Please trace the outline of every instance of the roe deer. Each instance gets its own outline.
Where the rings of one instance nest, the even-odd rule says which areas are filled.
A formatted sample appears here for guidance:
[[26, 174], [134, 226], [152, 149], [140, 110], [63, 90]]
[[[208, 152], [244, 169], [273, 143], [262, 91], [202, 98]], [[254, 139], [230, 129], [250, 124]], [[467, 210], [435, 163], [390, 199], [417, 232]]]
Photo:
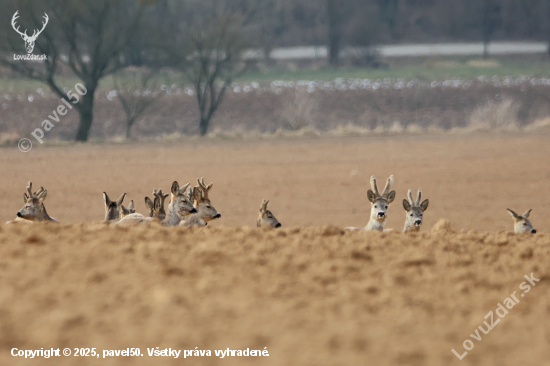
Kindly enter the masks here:
[[267, 210], [267, 205], [268, 207], [269, 200], [263, 200], [258, 216], [257, 221], [257, 227], [261, 227], [264, 225], [276, 228], [281, 227], [281, 224], [274, 216], [271, 211]]
[[[197, 212], [197, 209], [194, 207], [192, 202], [189, 198], [185, 193], [190, 184], [190, 182], [184, 186], [180, 188], [178, 182], [174, 181], [171, 188], [171, 200], [168, 206], [168, 212], [165, 218], [162, 223], [165, 226], [176, 226], [180, 224], [184, 218], [192, 214]], [[162, 199], [161, 203], [163, 207], [164, 198]]]
[[42, 187], [36, 192], [32, 194], [32, 182], [28, 182], [27, 193], [24, 193], [24, 198], [25, 206], [18, 211], [16, 219], [5, 223], [8, 224], [22, 222], [27, 223], [31, 223], [34, 221], [49, 221], [58, 222], [54, 218], [50, 217], [47, 212], [43, 203], [47, 196], [47, 191]]
[[510, 209], [506, 209], [515, 221], [514, 230], [515, 233], [522, 233], [529, 232], [534, 234], [536, 231], [533, 227], [529, 219], [528, 219], [532, 208], [527, 211], [522, 215], [521, 216], [516, 213]]
[[190, 216], [185, 217], [185, 221], [183, 221], [178, 225], [183, 226], [206, 226], [209, 221], [219, 219], [221, 216], [212, 205], [208, 195], [209, 191], [213, 186], [213, 182], [206, 186], [204, 182], [204, 178], [201, 178], [201, 180], [197, 179], [199, 185], [190, 190], [189, 198], [194, 200], [194, 205], [198, 211]]
[[135, 211], [133, 200], [131, 200], [131, 202], [127, 209], [124, 205], [121, 204], [118, 208], [119, 214], [119, 215], [121, 219], [129, 215], [137, 213]]
[[165, 219], [166, 215], [164, 208], [164, 202], [168, 194], [163, 194], [162, 190], [157, 191], [155, 188], [153, 192], [154, 200], [153, 202], [149, 197], [145, 197], [145, 203], [147, 208], [150, 212], [148, 217], [138, 213], [134, 213], [126, 216], [116, 223], [117, 225], [136, 224], [149, 223], [156, 219], [161, 222]]
[[370, 182], [372, 190], [368, 190], [367, 195], [368, 199], [371, 203], [371, 213], [370, 220], [364, 230], [371, 231], [369, 230], [383, 231], [387, 216], [387, 211], [389, 206], [395, 198], [396, 192], [390, 190], [394, 180], [393, 174], [388, 179], [383, 192], [380, 195], [376, 180], [374, 176], [371, 176]]
[[122, 194], [117, 201], [111, 201], [107, 194], [103, 191], [103, 195], [105, 207], [105, 216], [104, 221], [112, 221], [117, 220], [121, 217], [119, 211], [126, 194], [126, 193]]
[[408, 194], [409, 201], [403, 198], [403, 206], [406, 212], [406, 219], [404, 228], [403, 232], [414, 231], [419, 231], [422, 224], [423, 215], [424, 211], [428, 208], [429, 200], [427, 199], [421, 203], [421, 191], [422, 190], [418, 189], [417, 199], [415, 203], [412, 194], [412, 192], [409, 188]]

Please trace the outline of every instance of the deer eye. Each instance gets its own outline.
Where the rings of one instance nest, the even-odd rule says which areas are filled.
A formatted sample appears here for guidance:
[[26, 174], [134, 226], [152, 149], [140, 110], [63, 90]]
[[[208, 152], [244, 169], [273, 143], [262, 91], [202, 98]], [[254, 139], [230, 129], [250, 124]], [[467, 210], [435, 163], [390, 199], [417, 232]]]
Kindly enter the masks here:
[[207, 204], [206, 208], [210, 209], [211, 207], [212, 206], [208, 206]]
[[377, 205], [375, 205], [374, 208], [377, 208]]
[[385, 206], [385, 209], [388, 209], [388, 206]]
[[413, 215], [411, 212], [410, 216], [412, 217]]
[[525, 226], [527, 226], [527, 224], [525, 223], [522, 224]]

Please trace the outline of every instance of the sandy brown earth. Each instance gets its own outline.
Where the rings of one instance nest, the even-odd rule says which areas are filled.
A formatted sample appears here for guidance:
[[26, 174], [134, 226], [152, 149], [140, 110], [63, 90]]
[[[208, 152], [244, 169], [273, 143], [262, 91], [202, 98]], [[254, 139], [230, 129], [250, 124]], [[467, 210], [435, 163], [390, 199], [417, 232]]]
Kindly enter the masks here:
[[[46, 208], [62, 225], [0, 225], [0, 365], [151, 365], [174, 364], [215, 365], [550, 365], [550, 304], [548, 300], [550, 245], [550, 154], [549, 135], [524, 134], [395, 136], [338, 139], [249, 141], [194, 141], [132, 145], [84, 145], [60, 147], [36, 147], [28, 154], [5, 148], [0, 151], [1, 222], [12, 219], [23, 204], [22, 196], [28, 179], [48, 189]], [[99, 223], [103, 216], [102, 191], [114, 198], [126, 191], [140, 212], [144, 212], [143, 197], [156, 188], [167, 190], [175, 178], [182, 184], [201, 176], [215, 183], [210, 197], [223, 218], [202, 229], [149, 227], [117, 228]], [[343, 232], [342, 226], [365, 226], [370, 209], [366, 194], [371, 173], [382, 179], [394, 173], [397, 197], [390, 209], [389, 228], [402, 229], [405, 214], [401, 204], [408, 188], [421, 188], [430, 202], [421, 234]], [[67, 357], [27, 360], [9, 355], [13, 347], [20, 349], [95, 347], [98, 351], [139, 347], [144, 356], [103, 358]], [[491, 310], [497, 321], [496, 308], [514, 292], [519, 301], [487, 335], [478, 330], [480, 342], [471, 337]], [[537, 235], [518, 236], [511, 234], [512, 222], [506, 207], [522, 212], [530, 208]], [[263, 198], [271, 199], [271, 208], [284, 227], [280, 230], [263, 230], [252, 227]], [[186, 359], [148, 357], [147, 348], [212, 350], [212, 356]], [[270, 357], [216, 357], [213, 350], [228, 349], [267, 349]], [[524, 275], [532, 275], [540, 281], [522, 298]], [[451, 350], [464, 353], [463, 341], [470, 339], [474, 347], [460, 362]]]

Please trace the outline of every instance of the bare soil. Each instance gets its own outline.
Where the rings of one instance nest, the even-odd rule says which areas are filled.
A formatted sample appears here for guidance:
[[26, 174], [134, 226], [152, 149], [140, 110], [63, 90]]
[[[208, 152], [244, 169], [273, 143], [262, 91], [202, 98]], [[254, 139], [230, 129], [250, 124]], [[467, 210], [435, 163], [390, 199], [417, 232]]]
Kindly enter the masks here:
[[[466, 135], [446, 134], [257, 141], [225, 141], [215, 140], [114, 145], [36, 146], [27, 154], [15, 149], [0, 149], [1, 222], [14, 218], [22, 203], [27, 180], [48, 189], [47, 210], [61, 224], [31, 225], [0, 225], [0, 364], [5, 365], [278, 365], [495, 365], [547, 365], [550, 358], [550, 305], [548, 301], [550, 246], [550, 147], [547, 134], [510, 133]], [[144, 212], [143, 198], [157, 188], [167, 191], [174, 179], [184, 184], [202, 176], [214, 185], [210, 197], [223, 218], [199, 229], [151, 227], [121, 228], [103, 224], [102, 191], [115, 198], [126, 191], [140, 212]], [[397, 229], [392, 233], [345, 232], [342, 227], [367, 225], [370, 208], [367, 198], [368, 180], [373, 174], [381, 181], [394, 173], [397, 198], [390, 208], [387, 227]], [[71, 348], [123, 349], [139, 346], [144, 357], [23, 359], [9, 355], [12, 349]], [[421, 234], [401, 235], [405, 214], [401, 203], [408, 189], [421, 188], [430, 201]], [[492, 311], [515, 291], [519, 301], [488, 335], [479, 331], [481, 342], [470, 337]], [[213, 356], [188, 360], [147, 357], [147, 347], [212, 350]], [[512, 235], [513, 222], [505, 208], [523, 212], [530, 208], [537, 235]], [[262, 199], [270, 199], [271, 209], [284, 226], [279, 230], [256, 229], [255, 220]], [[214, 349], [262, 349], [266, 346], [270, 357], [214, 357]], [[522, 297], [519, 286], [531, 272], [540, 282]], [[450, 349], [463, 353], [466, 338], [475, 345], [460, 362]]]

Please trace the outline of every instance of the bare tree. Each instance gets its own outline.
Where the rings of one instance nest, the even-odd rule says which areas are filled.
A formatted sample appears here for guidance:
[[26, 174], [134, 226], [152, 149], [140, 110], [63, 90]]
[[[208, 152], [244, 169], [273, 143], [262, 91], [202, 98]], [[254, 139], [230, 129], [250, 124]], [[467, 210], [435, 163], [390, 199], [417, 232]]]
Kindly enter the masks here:
[[243, 61], [241, 55], [244, 48], [242, 36], [232, 20], [227, 18], [220, 18], [213, 27], [204, 31], [198, 31], [190, 37], [190, 43], [192, 54], [188, 59], [187, 65], [182, 69], [185, 76], [195, 89], [200, 114], [199, 131], [201, 135], [206, 135], [212, 117], [222, 102], [227, 88], [235, 78], [245, 73], [253, 61]]
[[126, 137], [128, 140], [131, 136], [131, 129], [135, 123], [144, 112], [164, 94], [159, 88], [159, 83], [155, 80], [156, 73], [155, 69], [148, 71], [134, 72], [132, 73], [126, 72], [113, 75], [113, 80], [117, 93], [117, 97], [122, 106], [126, 116]]
[[128, 59], [124, 57], [125, 50], [137, 34], [139, 20], [143, 13], [145, 4], [153, 1], [122, 0], [118, 1], [104, 0], [87, 1], [83, 0], [17, 0], [14, 7], [25, 10], [20, 12], [21, 17], [31, 19], [34, 30], [40, 28], [40, 20], [44, 13], [50, 13], [50, 22], [36, 41], [35, 51], [47, 56], [46, 60], [40, 63], [10, 60], [13, 53], [17, 53], [22, 50], [15, 31], [6, 36], [2, 48], [6, 53], [0, 62], [25, 76], [46, 83], [58, 96], [66, 98], [63, 83], [59, 78], [58, 72], [61, 66], [76, 76], [88, 91], [78, 100], [70, 98], [80, 116], [80, 120], [75, 138], [78, 141], [87, 141], [93, 120], [93, 109], [95, 92], [101, 79], [129, 65]]

